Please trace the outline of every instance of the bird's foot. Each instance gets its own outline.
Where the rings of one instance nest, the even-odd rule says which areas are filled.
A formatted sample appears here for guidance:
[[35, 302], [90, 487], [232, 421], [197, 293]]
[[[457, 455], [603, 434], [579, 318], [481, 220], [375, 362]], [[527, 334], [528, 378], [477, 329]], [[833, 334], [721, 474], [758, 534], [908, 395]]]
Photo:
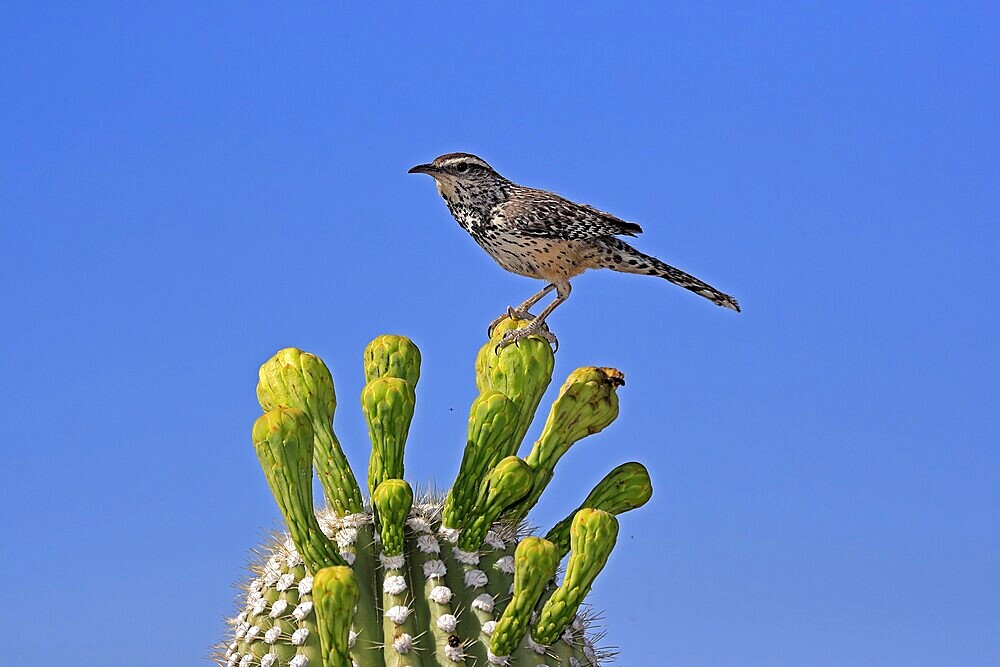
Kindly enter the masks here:
[[534, 320], [536, 317], [525, 309], [518, 309], [509, 306], [504, 314], [501, 315], [492, 321], [488, 326], [487, 335], [491, 338], [496, 327], [502, 322], [507, 319]]
[[559, 344], [557, 338], [548, 328], [543, 320], [533, 319], [528, 325], [520, 328], [511, 330], [505, 333], [496, 347], [496, 353], [502, 348], [526, 338], [533, 336], [541, 338], [554, 346], [554, 352], [558, 350]]

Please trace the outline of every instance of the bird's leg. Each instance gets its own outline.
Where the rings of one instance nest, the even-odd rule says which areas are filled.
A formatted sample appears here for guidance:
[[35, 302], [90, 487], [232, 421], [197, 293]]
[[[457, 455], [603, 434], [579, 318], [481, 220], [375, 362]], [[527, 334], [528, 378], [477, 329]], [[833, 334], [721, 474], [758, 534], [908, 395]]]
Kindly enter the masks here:
[[557, 307], [568, 299], [571, 292], [571, 285], [567, 282], [558, 285], [550, 285], [557, 290], [557, 297], [536, 317], [531, 320], [529, 324], [523, 327], [506, 332], [500, 342], [498, 347], [503, 347], [522, 339], [534, 335], [542, 338], [555, 346], [558, 351], [558, 341], [556, 337], [548, 328], [546, 324], [546, 319]]
[[554, 289], [556, 289], [556, 285], [550, 284], [525, 301], [516, 308], [508, 307], [506, 312], [495, 319], [489, 325], [487, 334], [491, 337], [493, 331], [497, 325], [505, 319], [535, 319], [528, 310], [540, 300]]

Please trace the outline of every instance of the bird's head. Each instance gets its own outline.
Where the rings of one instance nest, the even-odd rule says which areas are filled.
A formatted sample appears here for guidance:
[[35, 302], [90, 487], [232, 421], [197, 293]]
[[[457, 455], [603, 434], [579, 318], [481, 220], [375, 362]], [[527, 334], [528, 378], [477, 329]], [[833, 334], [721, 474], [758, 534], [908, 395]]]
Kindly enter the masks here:
[[430, 175], [434, 178], [440, 194], [447, 199], [459, 197], [464, 193], [474, 195], [498, 188], [509, 182], [499, 174], [484, 160], [474, 155], [466, 153], [449, 153], [438, 157], [430, 163], [417, 165], [410, 169], [408, 173], [421, 173]]

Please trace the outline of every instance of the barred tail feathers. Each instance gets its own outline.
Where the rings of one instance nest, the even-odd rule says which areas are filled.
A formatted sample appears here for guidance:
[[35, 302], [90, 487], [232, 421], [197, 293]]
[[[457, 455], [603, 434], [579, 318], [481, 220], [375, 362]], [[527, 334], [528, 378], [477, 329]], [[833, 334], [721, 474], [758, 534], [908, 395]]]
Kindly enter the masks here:
[[660, 277], [710, 300], [717, 305], [741, 312], [737, 300], [689, 274], [665, 263], [654, 257], [644, 254], [618, 238], [609, 237], [601, 239], [602, 251], [598, 265], [602, 268], [606, 268], [620, 272], [655, 276]]

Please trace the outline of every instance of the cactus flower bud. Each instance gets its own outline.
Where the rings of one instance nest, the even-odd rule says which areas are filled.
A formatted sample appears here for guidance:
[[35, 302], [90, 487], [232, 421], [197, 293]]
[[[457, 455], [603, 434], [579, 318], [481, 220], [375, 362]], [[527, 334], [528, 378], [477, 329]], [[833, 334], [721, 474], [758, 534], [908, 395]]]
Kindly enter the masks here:
[[517, 456], [509, 456], [498, 463], [482, 483], [474, 508], [471, 513], [471, 519], [459, 538], [459, 547], [465, 551], [475, 551], [479, 549], [487, 531], [505, 509], [528, 493], [532, 486], [532, 472], [529, 466]]
[[267, 411], [280, 406], [299, 408], [309, 416], [314, 434], [314, 463], [328, 504], [340, 515], [361, 512], [363, 505], [359, 486], [332, 427], [336, 401], [333, 379], [324, 362], [316, 356], [295, 348], [284, 348], [260, 367], [257, 395], [261, 408]]
[[563, 582], [545, 603], [531, 632], [533, 639], [540, 644], [550, 644], [557, 640], [572, 621], [580, 604], [589, 592], [593, 582], [605, 565], [617, 539], [618, 523], [614, 516], [605, 511], [586, 508], [575, 513], [571, 529], [571, 552]]
[[487, 390], [476, 398], [470, 410], [467, 441], [458, 475], [446, 500], [442, 522], [446, 527], [460, 529], [464, 527], [469, 513], [472, 509], [479, 487], [487, 473], [502, 459], [509, 455], [510, 444], [518, 425], [518, 405], [502, 393], [494, 390]]
[[270, 487], [291, 534], [292, 539], [302, 558], [312, 571], [332, 565], [344, 565], [345, 561], [323, 534], [314, 513], [311, 484], [313, 433], [309, 418], [301, 409], [278, 407], [266, 413], [255, 421], [252, 435], [255, 449]]
[[395, 335], [380, 335], [371, 341], [364, 351], [364, 367], [366, 384], [377, 378], [390, 377], [404, 379], [415, 389], [419, 379], [421, 358], [419, 350], [415, 344], [407, 337]]
[[644, 505], [652, 496], [652, 487], [648, 472], [642, 464], [637, 462], [629, 462], [619, 466], [606, 475], [594, 488], [580, 506], [552, 528], [545, 538], [557, 545], [562, 558], [570, 549], [570, 529], [572, 521], [577, 511], [586, 508], [599, 509], [617, 515]]
[[413, 502], [413, 494], [409, 484], [403, 479], [387, 479], [378, 486], [372, 496], [372, 501], [378, 515], [380, 523], [379, 527], [383, 553], [388, 556], [397, 556], [403, 552], [405, 522]]
[[534, 488], [515, 509], [514, 518], [521, 521], [535, 504], [553, 475], [556, 463], [574, 443], [588, 435], [600, 432], [618, 416], [618, 398], [615, 390], [624, 384], [624, 374], [611, 368], [585, 367], [573, 371], [562, 386], [558, 396], [551, 409], [542, 433], [526, 460], [535, 472]]
[[540, 338], [532, 337], [521, 340], [515, 345], [497, 348], [506, 331], [526, 326], [528, 321], [506, 319], [499, 323], [492, 333], [491, 339], [480, 350], [476, 359], [476, 383], [479, 391], [495, 390], [503, 393], [517, 405], [517, 425], [511, 439], [510, 447], [503, 456], [516, 454], [527, 431], [543, 394], [551, 381], [554, 364], [554, 354], [548, 342]]
[[414, 386], [404, 379], [392, 377], [382, 377], [369, 382], [362, 391], [361, 402], [372, 444], [368, 475], [368, 486], [370, 495], [385, 479], [402, 479], [404, 470], [404, 448], [415, 406]]
[[560, 559], [558, 548], [547, 540], [531, 536], [521, 540], [516, 549], [514, 557], [514, 587], [511, 600], [501, 616], [491, 636], [490, 650], [494, 655], [503, 656], [510, 655], [518, 646], [526, 633], [533, 611], [548, 583], [555, 575]]
[[347, 566], [326, 567], [316, 572], [313, 581], [312, 593], [317, 619], [317, 628], [320, 638], [323, 667], [351, 667], [352, 663], [349, 652], [351, 624], [355, 609], [359, 601], [359, 587], [353, 570]]

